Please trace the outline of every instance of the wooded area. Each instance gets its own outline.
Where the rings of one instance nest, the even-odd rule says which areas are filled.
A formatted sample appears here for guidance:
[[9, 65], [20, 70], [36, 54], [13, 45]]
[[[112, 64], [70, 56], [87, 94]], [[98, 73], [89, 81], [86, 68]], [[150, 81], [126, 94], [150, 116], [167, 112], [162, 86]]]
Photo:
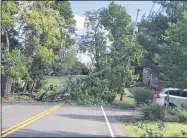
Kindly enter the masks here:
[[[98, 9], [97, 11], [89, 11], [85, 13], [86, 18], [85, 23], [86, 33], [78, 38], [76, 36], [76, 22], [71, 7], [70, 2], [66, 1], [2, 1], [2, 9], [1, 56], [1, 94], [4, 98], [12, 96], [12, 92], [30, 96], [36, 100], [42, 100], [43, 96], [46, 96], [47, 91], [44, 77], [50, 70], [61, 72], [67, 71], [74, 72], [73, 75], [81, 73], [88, 76], [76, 81], [69, 80], [65, 85], [50, 95], [53, 100], [55, 96], [66, 92], [71, 94], [71, 100], [97, 103], [105, 101], [110, 102], [114, 100], [116, 94], [120, 93], [122, 99], [125, 88], [135, 86], [138, 82], [142, 82], [142, 76], [143, 68], [150, 68], [162, 83], [164, 82], [165, 86], [185, 88], [187, 85], [187, 39], [184, 37], [187, 36], [187, 1], [153, 1], [160, 6], [158, 12], [152, 12], [148, 15], [143, 16], [139, 23], [133, 22], [129, 14], [127, 13], [126, 8], [112, 2], [105, 8]], [[82, 53], [89, 53], [93, 64], [94, 68], [88, 69], [84, 64], [80, 63], [76, 57], [76, 47], [78, 47], [78, 51]], [[46, 90], [38, 97], [32, 92], [38, 92], [41, 88]], [[138, 31], [134, 32], [137, 27]]]

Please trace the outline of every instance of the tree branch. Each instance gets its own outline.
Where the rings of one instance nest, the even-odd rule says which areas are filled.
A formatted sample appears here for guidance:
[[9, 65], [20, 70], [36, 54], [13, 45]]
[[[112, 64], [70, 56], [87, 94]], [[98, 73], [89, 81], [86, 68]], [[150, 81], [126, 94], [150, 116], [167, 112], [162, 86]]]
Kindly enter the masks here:
[[[108, 66], [103, 69], [99, 71], [94, 73], [90, 73], [89, 76], [94, 77], [98, 77], [106, 73], [112, 68], [116, 66], [118, 64], [115, 62], [108, 65]], [[126, 49], [128, 50], [124, 53], [124, 55], [119, 58], [119, 60], [120, 62], [124, 60], [128, 55], [130, 49]]]
[[[41, 101], [44, 96], [46, 96], [53, 100], [53, 98], [54, 100], [56, 95], [65, 94], [65, 93], [67, 89], [67, 87], [63, 86], [61, 86], [57, 92], [52, 93], [48, 95], [47, 96], [47, 92], [42, 93], [39, 97], [36, 97], [35, 95], [28, 93], [21, 93], [18, 95], [23, 95], [28, 96], [32, 98], [37, 101]], [[98, 77], [105, 74], [106, 73], [112, 68], [116, 66], [118, 63], [115, 62], [108, 65], [108, 66], [103, 69], [99, 71], [94, 73], [90, 73], [89, 75], [85, 76], [86, 77], [82, 79], [86, 80], [88, 77]], [[124, 53], [124, 55], [119, 58], [120, 63], [122, 61], [128, 56], [129, 52], [130, 49], [126, 49], [128, 50]]]

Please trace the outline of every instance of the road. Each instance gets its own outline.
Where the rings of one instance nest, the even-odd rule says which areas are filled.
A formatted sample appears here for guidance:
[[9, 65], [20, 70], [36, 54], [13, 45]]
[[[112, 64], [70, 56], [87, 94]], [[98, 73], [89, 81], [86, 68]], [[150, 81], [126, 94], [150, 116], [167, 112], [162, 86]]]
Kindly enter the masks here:
[[17, 104], [2, 104], [2, 137], [115, 137], [123, 137], [127, 136], [124, 128], [120, 122], [118, 118], [126, 114], [130, 115], [134, 114], [132, 113], [118, 110], [107, 107], [87, 107], [67, 105], [60, 105], [56, 103], [21, 103]]

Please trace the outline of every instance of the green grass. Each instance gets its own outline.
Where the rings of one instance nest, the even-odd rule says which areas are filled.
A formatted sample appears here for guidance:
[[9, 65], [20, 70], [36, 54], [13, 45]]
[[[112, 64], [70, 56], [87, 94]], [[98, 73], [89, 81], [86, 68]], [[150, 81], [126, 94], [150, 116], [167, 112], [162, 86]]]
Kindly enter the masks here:
[[113, 103], [115, 105], [123, 108], [124, 107], [136, 107], [137, 105], [135, 100], [133, 96], [134, 96], [134, 90], [138, 88], [144, 88], [142, 87], [135, 87], [131, 88], [128, 88], [129, 91], [132, 95], [132, 97], [123, 96], [123, 100], [121, 102], [120, 99], [120, 94], [117, 95]]
[[[181, 130], [185, 131], [186, 133], [187, 131], [187, 124], [183, 123], [177, 123], [169, 122], [164, 123], [166, 124], [166, 128], [164, 130], [162, 134], [165, 136], [163, 137], [177, 137], [182, 136]], [[144, 132], [145, 131], [137, 128], [137, 124], [140, 123], [139, 121], [135, 123], [124, 123], [124, 127], [126, 132], [127, 132], [127, 135], [131, 137], [140, 137]], [[155, 130], [154, 132], [158, 132], [157, 126], [156, 122], [148, 121], [144, 121], [144, 125], [145, 123], [147, 124], [147, 128]], [[138, 130], [137, 132], [134, 130]]]
[[59, 76], [61, 77], [55, 76], [45, 76], [45, 78], [48, 82], [48, 85], [57, 85], [58, 86], [65, 83], [68, 79], [68, 76]]
[[113, 103], [115, 105], [121, 107], [136, 107], [136, 103], [134, 99], [135, 98], [124, 96], [123, 95], [123, 99], [124, 100], [120, 101], [120, 95], [117, 95]]

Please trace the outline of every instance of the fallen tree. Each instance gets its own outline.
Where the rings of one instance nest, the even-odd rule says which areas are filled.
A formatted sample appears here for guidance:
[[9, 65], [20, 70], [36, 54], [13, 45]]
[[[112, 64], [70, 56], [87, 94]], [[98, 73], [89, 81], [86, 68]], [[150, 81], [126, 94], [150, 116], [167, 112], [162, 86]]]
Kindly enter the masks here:
[[58, 96], [63, 96], [65, 93], [67, 89], [65, 88], [67, 87], [62, 86], [62, 88], [61, 86], [57, 92], [48, 91], [43, 93], [39, 96], [37, 96], [31, 93], [19, 93], [20, 96], [23, 96], [21, 95], [27, 96], [35, 100], [36, 101], [45, 101], [44, 96], [47, 100], [48, 99], [51, 101], [56, 100], [54, 99], [58, 100], [56, 99], [60, 97]]
[[[57, 101], [59, 98], [60, 97], [62, 98], [67, 91], [69, 86], [65, 85], [61, 86], [57, 91], [58, 92], [45, 92], [43, 93], [39, 96], [38, 97], [30, 93], [21, 93], [18, 95], [23, 95], [28, 96], [37, 101], [45, 101], [45, 99], [49, 99], [51, 101]], [[94, 78], [99, 77], [105, 74], [111, 70], [112, 68], [116, 66], [121, 62], [127, 58], [130, 52], [130, 49], [127, 49], [123, 56], [122, 55], [119, 59], [119, 62], [115, 62], [111, 63], [106, 67], [103, 69], [99, 71], [94, 73], [90, 73], [89, 75], [85, 75], [85, 77], [81, 78], [81, 83], [86, 82], [89, 78], [93, 78], [94, 76]]]

